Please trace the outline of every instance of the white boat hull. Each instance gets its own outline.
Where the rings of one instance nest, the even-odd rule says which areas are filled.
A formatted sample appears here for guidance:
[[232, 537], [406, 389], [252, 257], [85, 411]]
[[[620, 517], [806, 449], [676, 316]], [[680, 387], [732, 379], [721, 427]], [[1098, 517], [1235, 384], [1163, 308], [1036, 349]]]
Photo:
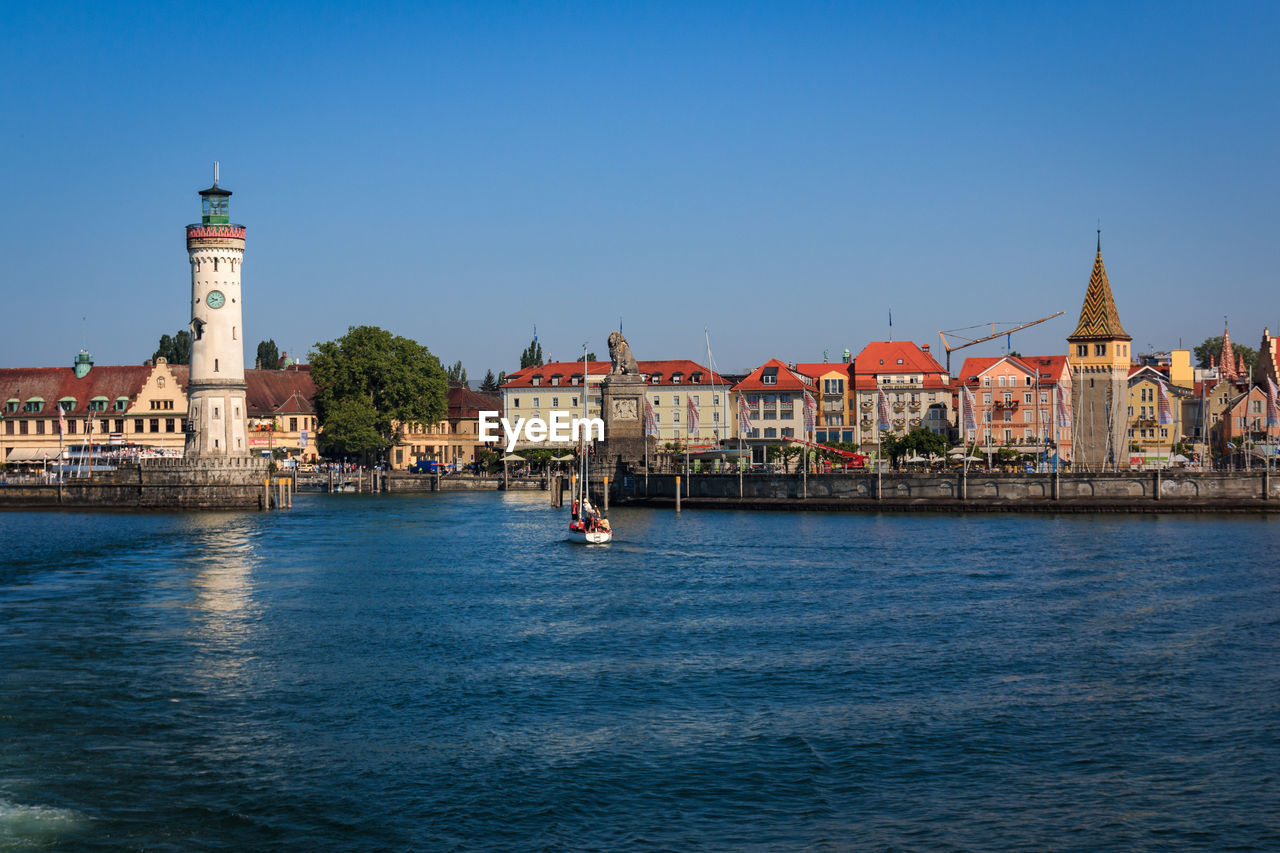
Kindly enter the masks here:
[[583, 531], [569, 530], [569, 537], [570, 541], [582, 544], [604, 544], [610, 542], [612, 538], [612, 531]]

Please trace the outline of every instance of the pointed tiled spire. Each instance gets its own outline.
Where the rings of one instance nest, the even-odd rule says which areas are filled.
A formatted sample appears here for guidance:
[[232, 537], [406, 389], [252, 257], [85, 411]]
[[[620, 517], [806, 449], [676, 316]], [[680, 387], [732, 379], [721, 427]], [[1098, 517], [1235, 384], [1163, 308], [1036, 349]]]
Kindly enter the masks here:
[[1110, 339], [1133, 340], [1121, 326], [1101, 253], [1099, 228], [1097, 251], [1094, 264], [1078, 324], [1074, 332], [1068, 337], [1069, 341], [1076, 339]]
[[1240, 375], [1236, 368], [1236, 359], [1229, 332], [1229, 325], [1224, 330], [1223, 341], [1219, 359], [1220, 370], [1219, 375], [1220, 379], [1230, 380], [1238, 379]]

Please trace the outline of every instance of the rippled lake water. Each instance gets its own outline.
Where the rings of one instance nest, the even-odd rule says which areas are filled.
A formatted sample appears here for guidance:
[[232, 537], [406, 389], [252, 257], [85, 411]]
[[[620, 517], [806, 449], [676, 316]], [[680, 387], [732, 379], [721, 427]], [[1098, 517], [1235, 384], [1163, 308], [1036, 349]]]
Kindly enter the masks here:
[[293, 511], [268, 514], [0, 513], [0, 850], [1007, 850], [1280, 849], [1280, 525], [1261, 518], [689, 513], [614, 510], [615, 544], [589, 548], [564, 542], [565, 514], [548, 508], [545, 494], [299, 495]]

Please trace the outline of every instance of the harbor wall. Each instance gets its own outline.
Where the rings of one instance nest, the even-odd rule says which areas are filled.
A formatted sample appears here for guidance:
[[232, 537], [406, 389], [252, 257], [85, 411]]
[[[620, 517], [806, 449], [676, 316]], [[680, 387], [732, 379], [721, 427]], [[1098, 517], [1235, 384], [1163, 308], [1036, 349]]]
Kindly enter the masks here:
[[124, 465], [113, 471], [95, 474], [92, 478], [72, 478], [63, 483], [0, 483], [0, 508], [177, 509], [258, 509], [262, 507], [269, 491], [266, 485], [268, 470], [266, 460], [248, 458], [222, 460], [150, 459], [138, 465]]
[[[747, 474], [740, 479], [736, 474], [694, 474], [681, 485], [682, 501], [691, 506], [787, 509], [887, 509], [965, 511], [1109, 511], [1280, 511], [1280, 478], [1268, 472], [1211, 472], [1168, 470], [1153, 472], [996, 474], [983, 472], [922, 474], [900, 472], [819, 474]], [[610, 485], [610, 501], [614, 504], [634, 503], [667, 506], [675, 503], [676, 474], [635, 474]]]

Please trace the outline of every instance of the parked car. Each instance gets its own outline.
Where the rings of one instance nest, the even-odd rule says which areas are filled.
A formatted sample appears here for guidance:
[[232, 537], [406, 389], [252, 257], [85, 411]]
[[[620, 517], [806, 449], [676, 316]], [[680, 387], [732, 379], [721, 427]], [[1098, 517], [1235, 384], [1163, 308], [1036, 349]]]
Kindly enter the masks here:
[[418, 474], [427, 473], [433, 474], [438, 472], [440, 463], [436, 460], [418, 460], [410, 465], [408, 469], [410, 473]]

